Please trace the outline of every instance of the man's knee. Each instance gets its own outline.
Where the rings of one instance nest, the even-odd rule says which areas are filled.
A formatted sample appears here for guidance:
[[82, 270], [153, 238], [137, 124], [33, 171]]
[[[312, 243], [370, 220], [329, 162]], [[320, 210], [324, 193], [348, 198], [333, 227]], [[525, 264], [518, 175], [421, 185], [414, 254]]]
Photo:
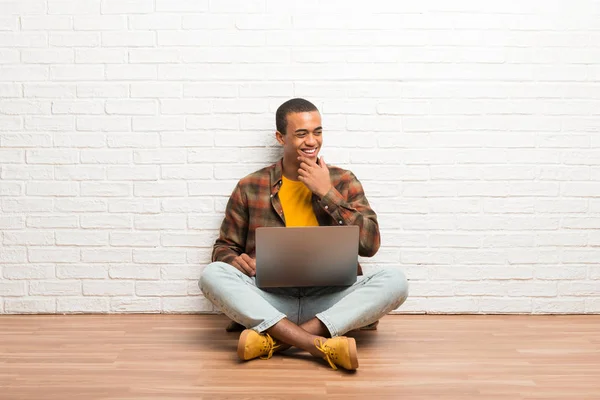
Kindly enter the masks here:
[[381, 271], [386, 283], [386, 287], [390, 292], [391, 297], [395, 299], [397, 304], [395, 308], [399, 306], [404, 303], [408, 296], [409, 286], [408, 281], [405, 275], [399, 268], [395, 267], [390, 267], [382, 270]]
[[227, 273], [229, 268], [232, 268], [228, 264], [221, 262], [212, 262], [205, 267], [199, 280], [198, 284], [202, 292], [205, 293], [208, 288], [213, 287], [219, 279], [220, 279]]

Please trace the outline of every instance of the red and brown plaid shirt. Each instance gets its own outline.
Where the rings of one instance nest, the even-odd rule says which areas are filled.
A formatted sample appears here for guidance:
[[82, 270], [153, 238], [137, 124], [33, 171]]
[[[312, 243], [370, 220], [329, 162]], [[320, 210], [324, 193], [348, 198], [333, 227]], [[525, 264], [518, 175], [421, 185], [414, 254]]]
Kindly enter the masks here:
[[[255, 230], [259, 227], [285, 227], [285, 218], [278, 195], [282, 180], [282, 160], [276, 163], [253, 173], [240, 180], [234, 190], [228, 202], [218, 238], [213, 246], [212, 261], [231, 263], [236, 256], [245, 253], [255, 259]], [[359, 225], [359, 256], [371, 257], [378, 251], [380, 244], [380, 235], [376, 213], [371, 209], [360, 182], [352, 172], [337, 167], [329, 166], [332, 188], [321, 200], [314, 194], [312, 200], [312, 207], [320, 226], [345, 225]], [[358, 265], [358, 275], [363, 273]]]

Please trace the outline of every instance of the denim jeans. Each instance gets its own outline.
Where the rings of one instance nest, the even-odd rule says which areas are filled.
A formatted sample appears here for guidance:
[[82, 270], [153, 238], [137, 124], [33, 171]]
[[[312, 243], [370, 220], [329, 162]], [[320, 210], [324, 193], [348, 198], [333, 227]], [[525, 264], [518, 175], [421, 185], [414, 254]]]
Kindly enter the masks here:
[[263, 332], [285, 318], [299, 325], [315, 317], [322, 321], [333, 337], [341, 335], [349, 331], [371, 324], [398, 307], [406, 300], [408, 293], [408, 285], [405, 275], [397, 268], [384, 268], [360, 277], [352, 286], [338, 287], [304, 287], [259, 289], [255, 283], [255, 279], [244, 274], [231, 265], [221, 262], [213, 262], [205, 268], [199, 282], [200, 288], [206, 297], [221, 311], [230, 318], [249, 329], [259, 332]]

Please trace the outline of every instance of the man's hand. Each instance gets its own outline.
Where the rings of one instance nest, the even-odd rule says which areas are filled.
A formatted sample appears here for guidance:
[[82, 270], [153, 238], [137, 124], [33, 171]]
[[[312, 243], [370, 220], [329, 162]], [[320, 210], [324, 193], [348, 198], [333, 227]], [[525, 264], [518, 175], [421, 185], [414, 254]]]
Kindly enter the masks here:
[[255, 276], [256, 270], [256, 261], [247, 254], [245, 252], [239, 256], [235, 257], [232, 262], [232, 265], [239, 270], [250, 277]]
[[323, 158], [319, 158], [318, 163], [301, 155], [297, 158], [300, 162], [300, 167], [298, 170], [299, 175], [298, 179], [304, 183], [311, 191], [321, 198], [330, 190], [332, 186], [328, 168]]

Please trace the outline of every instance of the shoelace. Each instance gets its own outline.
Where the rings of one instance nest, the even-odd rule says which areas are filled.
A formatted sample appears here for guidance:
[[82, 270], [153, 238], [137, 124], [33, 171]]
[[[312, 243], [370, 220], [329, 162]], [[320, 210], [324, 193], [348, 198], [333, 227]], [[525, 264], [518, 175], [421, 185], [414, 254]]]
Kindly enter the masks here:
[[281, 345], [279, 344], [275, 344], [275, 341], [269, 334], [265, 333], [264, 335], [267, 341], [265, 350], [269, 351], [268, 352], [266, 356], [262, 356], [261, 359], [270, 359], [274, 353]]
[[330, 346], [325, 346], [321, 338], [317, 338], [313, 341], [317, 349], [321, 351], [325, 356], [325, 358], [329, 364], [334, 370], [338, 369], [336, 365], [333, 363], [332, 358], [334, 358], [335, 354], [335, 350], [329, 347]]

